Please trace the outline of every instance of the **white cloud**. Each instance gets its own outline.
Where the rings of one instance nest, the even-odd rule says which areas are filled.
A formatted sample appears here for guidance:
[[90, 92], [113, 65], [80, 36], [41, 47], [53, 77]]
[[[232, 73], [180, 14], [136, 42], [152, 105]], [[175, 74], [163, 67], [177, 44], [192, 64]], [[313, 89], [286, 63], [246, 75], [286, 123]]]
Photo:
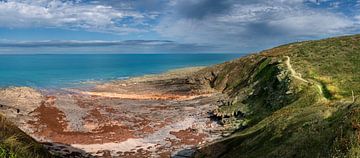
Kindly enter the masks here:
[[80, 29], [84, 29], [92, 31], [111, 32], [119, 33], [136, 32], [143, 31], [136, 28], [123, 25], [117, 22], [130, 17], [133, 23], [138, 23], [145, 18], [142, 14], [135, 11], [114, 9], [113, 7], [97, 4], [86, 4], [75, 2], [66, 1], [44, 0], [35, 1], [25, 0], [10, 0], [6, 2], [0, 2], [0, 26], [16, 28], [21, 27], [59, 27], [73, 29], [75, 28]]
[[[9, 0], [5, 2], [0, 0], [0, 27], [20, 28], [25, 27], [50, 27], [83, 30], [98, 32], [108, 32], [118, 34], [129, 33], [135, 37], [146, 37], [175, 40], [182, 43], [189, 43], [220, 47], [224, 50], [257, 50], [283, 43], [299, 40], [314, 39], [322, 37], [352, 33], [359, 30], [360, 20], [359, 4], [354, 8], [343, 8], [347, 2], [338, 0], [257, 0], [161, 0], [143, 0], [139, 1], [127, 0], [73, 0], [69, 1], [59, 0]], [[146, 32], [150, 34], [140, 34]]]
[[344, 16], [332, 13], [320, 12], [320, 13], [308, 11], [311, 13], [300, 14], [296, 14], [291, 16], [287, 16], [282, 19], [269, 21], [269, 26], [276, 27], [283, 30], [283, 31], [287, 31], [289, 35], [306, 36], [319, 36], [324, 34], [328, 34], [328, 35], [340, 33], [346, 30], [353, 28], [356, 24], [351, 20]]
[[236, 1], [226, 13], [209, 15], [202, 19], [180, 18], [165, 18], [155, 29], [163, 36], [178, 40], [188, 42], [215, 44], [226, 46], [227, 48], [231, 47], [235, 50], [250, 48], [261, 49], [279, 44], [302, 39], [311, 39], [335, 35], [339, 35], [351, 32], [358, 26], [352, 18], [340, 13], [336, 13], [326, 9], [312, 8], [305, 5], [303, 0], [286, 1], [284, 0], [276, 0], [258, 1]]

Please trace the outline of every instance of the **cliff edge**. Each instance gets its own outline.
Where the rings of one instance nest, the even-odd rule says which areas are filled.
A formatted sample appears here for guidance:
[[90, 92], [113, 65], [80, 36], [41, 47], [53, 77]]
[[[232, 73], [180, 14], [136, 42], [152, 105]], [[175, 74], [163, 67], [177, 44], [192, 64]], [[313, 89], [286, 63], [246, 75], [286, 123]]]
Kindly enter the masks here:
[[214, 118], [218, 119], [221, 123], [228, 127], [230, 133], [228, 137], [198, 150], [196, 157], [330, 157], [360, 157], [360, 103], [357, 99], [360, 92], [360, 35], [350, 36], [338, 37], [315, 41], [308, 41], [289, 44], [281, 46], [239, 59], [204, 69], [198, 73], [190, 80], [222, 92], [228, 96], [220, 101], [217, 109], [212, 112]]

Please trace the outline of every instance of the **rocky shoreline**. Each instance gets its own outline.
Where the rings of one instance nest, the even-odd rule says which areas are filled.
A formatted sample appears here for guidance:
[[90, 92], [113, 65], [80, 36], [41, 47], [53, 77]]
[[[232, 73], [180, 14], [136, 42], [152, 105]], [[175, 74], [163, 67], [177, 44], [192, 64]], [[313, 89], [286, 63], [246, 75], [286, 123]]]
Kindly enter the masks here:
[[[216, 157], [360, 157], [360, 123], [359, 80], [360, 64], [356, 59], [360, 59], [359, 35], [354, 35], [285, 45], [206, 68], [187, 69], [168, 73], [99, 84], [92, 88], [74, 88], [55, 91], [37, 90], [25, 87], [16, 87], [0, 90], [0, 105], [7, 105], [0, 108], [1, 116], [5, 116], [29, 135], [44, 143], [51, 152], [63, 157], [195, 157], [203, 158]], [[14, 133], [7, 132], [8, 129], [13, 129], [20, 133], [18, 129], [2, 126], [8, 139], [13, 140]], [[320, 50], [327, 56], [316, 52]], [[349, 50], [349, 44], [354, 48]], [[337, 63], [327, 61], [339, 61]]]
[[61, 91], [54, 91], [38, 90], [26, 87], [13, 87], [0, 90], [0, 103], [6, 105], [11, 108], [0, 108], [0, 112], [13, 122], [21, 129], [38, 141], [43, 142], [50, 151], [59, 155], [65, 155], [75, 157], [181, 157], [191, 156], [196, 148], [220, 138], [223, 127], [211, 119], [209, 113], [217, 107], [219, 101], [224, 96], [220, 93], [196, 83], [188, 77], [203, 68], [188, 68], [157, 75], [152, 75], [111, 82], [97, 85], [90, 89], [65, 89]]

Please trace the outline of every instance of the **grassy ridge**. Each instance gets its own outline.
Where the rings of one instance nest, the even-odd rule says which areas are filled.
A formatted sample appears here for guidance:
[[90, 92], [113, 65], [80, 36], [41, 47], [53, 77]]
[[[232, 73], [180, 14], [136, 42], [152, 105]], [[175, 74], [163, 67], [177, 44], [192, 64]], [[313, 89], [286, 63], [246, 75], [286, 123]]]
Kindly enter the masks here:
[[291, 57], [294, 68], [306, 78], [315, 80], [322, 83], [326, 87], [329, 92], [330, 98], [336, 99], [340, 99], [344, 97], [348, 97], [352, 95], [352, 90], [356, 94], [360, 94], [360, 78], [359, 74], [360, 70], [360, 35], [354, 35], [352, 36], [348, 36], [325, 39], [326, 40], [311, 41], [303, 42], [277, 47], [277, 48], [265, 51], [261, 54], [271, 57], [278, 57], [287, 56]]
[[44, 149], [42, 145], [38, 143], [33, 139], [18, 128], [14, 125], [8, 121], [4, 117], [0, 115], [0, 158], [49, 158], [53, 156], [45, 149]]
[[197, 157], [360, 157], [360, 103], [355, 99], [360, 93], [360, 35], [333, 38], [316, 41], [309, 41], [290, 44], [278, 47], [226, 63], [208, 68], [199, 73], [197, 77], [208, 79], [210, 86], [225, 93], [229, 96], [221, 106], [213, 113], [235, 132], [230, 137], [199, 150]]

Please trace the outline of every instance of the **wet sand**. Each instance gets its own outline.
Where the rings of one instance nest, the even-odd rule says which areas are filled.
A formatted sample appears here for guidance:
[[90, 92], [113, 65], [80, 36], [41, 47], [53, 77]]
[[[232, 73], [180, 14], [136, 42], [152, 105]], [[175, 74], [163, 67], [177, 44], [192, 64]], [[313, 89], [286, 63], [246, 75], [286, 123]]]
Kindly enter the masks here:
[[35, 90], [30, 88], [20, 87], [0, 90], [0, 103], [20, 110], [20, 114], [10, 108], [0, 108], [0, 112], [14, 122], [24, 131], [39, 141], [46, 142], [46, 146], [53, 152], [86, 157], [94, 156], [99, 157], [172, 157], [181, 156], [185, 157], [191, 155], [195, 148], [220, 138], [222, 127], [210, 119], [208, 113], [217, 107], [217, 102], [224, 96], [220, 93], [193, 83], [188, 76], [201, 68], [195, 68], [169, 72], [164, 74], [139, 77], [121, 81], [115, 81], [98, 85], [89, 89], [65, 89], [58, 91]]

